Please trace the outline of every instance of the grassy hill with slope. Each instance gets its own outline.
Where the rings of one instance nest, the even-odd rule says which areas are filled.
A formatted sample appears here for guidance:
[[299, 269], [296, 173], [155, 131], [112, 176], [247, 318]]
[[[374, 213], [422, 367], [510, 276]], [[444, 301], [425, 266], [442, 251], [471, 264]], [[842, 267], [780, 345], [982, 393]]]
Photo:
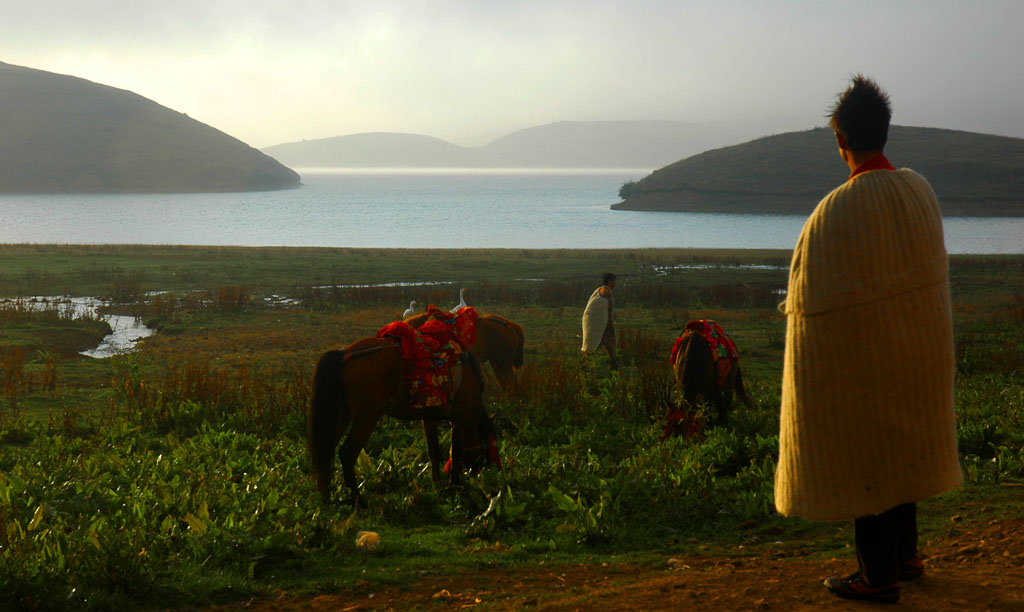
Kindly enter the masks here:
[[269, 156], [220, 131], [131, 92], [72, 77], [0, 62], [0, 173], [0, 193], [125, 193], [257, 191], [298, 187], [300, 176]]
[[[620, 210], [645, 210], [699, 212], [809, 214], [820, 199], [848, 177], [849, 171], [838, 155], [833, 134], [828, 127], [770, 136], [739, 145], [709, 151], [676, 162], [623, 189], [624, 201], [611, 207]], [[891, 126], [886, 154], [895, 167], [910, 167], [931, 181], [945, 216], [1024, 216], [1024, 139], [931, 128]]]

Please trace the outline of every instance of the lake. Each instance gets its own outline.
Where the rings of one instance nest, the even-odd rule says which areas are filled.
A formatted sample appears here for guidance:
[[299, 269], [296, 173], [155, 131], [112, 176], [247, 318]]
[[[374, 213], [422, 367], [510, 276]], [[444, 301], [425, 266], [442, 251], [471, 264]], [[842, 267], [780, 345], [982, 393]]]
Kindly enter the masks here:
[[[646, 177], [647, 170], [592, 171], [474, 170], [364, 170], [334, 171], [302, 169], [303, 187], [292, 190], [256, 193], [109, 195], [75, 194], [43, 195], [0, 195], [0, 243], [137, 244], [175, 244], [279, 246], [455, 248], [605, 248], [684, 247], [709, 248], [792, 248], [806, 217], [798, 215], [745, 215], [612, 211], [621, 183]], [[1024, 218], [971, 217], [944, 220], [947, 248], [950, 253], [1024, 253]]]

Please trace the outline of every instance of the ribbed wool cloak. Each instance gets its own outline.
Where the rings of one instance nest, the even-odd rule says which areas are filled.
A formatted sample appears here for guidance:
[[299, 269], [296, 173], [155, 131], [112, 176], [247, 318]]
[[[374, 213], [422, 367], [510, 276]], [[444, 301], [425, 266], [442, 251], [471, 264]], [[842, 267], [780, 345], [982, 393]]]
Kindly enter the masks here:
[[787, 300], [780, 307], [788, 316], [782, 392], [779, 462], [775, 478], [775, 504], [781, 514], [820, 520], [852, 518], [880, 513], [900, 504], [921, 500], [959, 485], [962, 480], [956, 446], [953, 401], [954, 356], [947, 259], [938, 202], [927, 180], [909, 169], [866, 171], [840, 186], [822, 200], [803, 227], [792, 258]]
[[[583, 339], [581, 351], [588, 353], [596, 351], [600, 345], [608, 323], [611, 289], [603, 285], [594, 291], [588, 301], [582, 319], [582, 331]], [[602, 289], [609, 294], [608, 298], [602, 296]]]

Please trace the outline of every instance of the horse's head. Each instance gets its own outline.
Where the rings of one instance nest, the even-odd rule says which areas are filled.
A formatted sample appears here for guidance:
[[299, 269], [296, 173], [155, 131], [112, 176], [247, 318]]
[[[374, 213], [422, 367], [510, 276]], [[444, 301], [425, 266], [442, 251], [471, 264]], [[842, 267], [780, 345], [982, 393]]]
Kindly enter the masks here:
[[678, 403], [663, 399], [662, 403], [666, 410], [664, 418], [665, 426], [660, 440], [664, 441], [670, 437], [679, 436], [690, 438], [700, 433], [702, 425], [700, 413], [687, 405], [685, 401]]

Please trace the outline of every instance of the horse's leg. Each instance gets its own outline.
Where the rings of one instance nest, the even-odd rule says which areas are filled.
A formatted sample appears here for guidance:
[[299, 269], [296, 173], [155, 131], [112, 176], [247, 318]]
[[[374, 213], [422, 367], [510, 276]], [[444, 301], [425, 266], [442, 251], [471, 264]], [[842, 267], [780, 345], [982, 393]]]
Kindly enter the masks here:
[[689, 410], [693, 410], [697, 408], [698, 404], [698, 398], [701, 394], [696, 384], [690, 383], [688, 384], [684, 383], [683, 398], [684, 406]]
[[[487, 443], [484, 428], [489, 419], [483, 399], [484, 383], [479, 363], [472, 353], [466, 353], [462, 381], [451, 403], [451, 461], [450, 480], [453, 485], [459, 484], [463, 467], [467, 464], [467, 450], [483, 453]], [[472, 457], [467, 465], [472, 465], [481, 457]]]
[[724, 422], [728, 417], [729, 412], [731, 412], [731, 405], [734, 391], [739, 383], [741, 389], [742, 385], [738, 364], [733, 360], [730, 364], [730, 369], [722, 385], [715, 384], [715, 390], [717, 397], [716, 402], [720, 421]]
[[722, 392], [713, 376], [715, 376], [712, 370], [711, 376], [706, 380], [701, 393], [703, 400], [708, 407], [714, 410], [709, 417], [711, 423], [718, 425], [724, 423], [727, 406]]
[[725, 423], [728, 417], [728, 413], [731, 405], [732, 397], [732, 391], [728, 389], [717, 391], [717, 397], [715, 402], [718, 414], [717, 416], [719, 423]]
[[453, 424], [451, 430], [451, 454], [452, 462], [449, 476], [451, 484], [455, 485], [459, 484], [462, 468], [463, 446], [461, 428]]
[[380, 412], [368, 411], [374, 415], [353, 420], [350, 432], [338, 452], [346, 486], [351, 490], [351, 499], [354, 506], [358, 504], [359, 498], [358, 484], [355, 471], [355, 465], [360, 453], [364, 448], [371, 434], [380, 418]]
[[737, 396], [747, 407], [753, 410], [757, 409], [757, 405], [752, 398], [747, 392], [744, 385], [741, 371], [737, 363], [736, 368], [736, 377], [734, 386]]
[[439, 465], [441, 454], [438, 437], [439, 421], [428, 419], [422, 421], [428, 452], [428, 456], [431, 468], [432, 478], [435, 484], [440, 483], [441, 478]]

